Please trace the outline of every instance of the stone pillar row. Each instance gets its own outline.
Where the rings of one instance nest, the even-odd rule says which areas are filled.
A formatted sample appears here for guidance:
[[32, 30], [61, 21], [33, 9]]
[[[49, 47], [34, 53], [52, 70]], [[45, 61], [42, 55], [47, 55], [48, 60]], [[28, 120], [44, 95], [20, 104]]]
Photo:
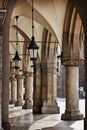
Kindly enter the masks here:
[[23, 76], [21, 75], [16, 75], [15, 79], [13, 76], [9, 82], [9, 103], [11, 104], [15, 104], [15, 106], [22, 106], [23, 109], [28, 109], [32, 108], [33, 104], [33, 76], [32, 72], [27, 72], [24, 74], [25, 78], [25, 102], [23, 106], [23, 95], [24, 97], [23, 92], [23, 84], [24, 86], [23, 81]]
[[16, 77], [12, 77], [10, 80], [9, 89], [9, 99], [10, 99], [9, 103], [11, 104], [15, 104], [15, 106], [21, 106], [23, 103], [23, 76], [21, 75], [16, 75]]
[[[57, 98], [56, 87], [56, 72], [55, 68], [44, 68], [44, 66], [41, 70], [40, 67], [36, 66], [35, 75], [36, 78], [34, 80], [34, 94], [33, 91], [33, 76], [32, 72], [26, 72], [25, 75], [25, 101], [24, 106], [23, 103], [23, 78], [21, 75], [17, 75], [16, 79], [17, 79], [17, 101], [15, 105], [17, 106], [23, 105], [22, 107], [24, 109], [28, 109], [33, 107], [33, 112], [36, 113], [41, 113], [39, 112], [46, 113], [59, 113], [59, 108], [57, 104], [55, 102], [56, 96]], [[78, 92], [79, 86], [79, 60], [72, 60], [68, 61], [64, 61], [63, 64], [65, 65], [66, 69], [66, 109], [64, 115], [63, 113], [61, 119], [64, 120], [76, 120], [83, 119], [83, 115], [80, 113], [79, 108], [79, 90]], [[12, 86], [16, 84], [14, 82], [15, 80], [15, 79], [12, 79], [11, 82]], [[13, 104], [15, 100], [15, 96], [14, 93], [11, 100], [13, 101]], [[14, 88], [16, 87], [14, 87], [10, 90], [13, 92], [15, 91]], [[39, 82], [42, 80], [44, 82]], [[34, 100], [34, 105], [33, 103]]]

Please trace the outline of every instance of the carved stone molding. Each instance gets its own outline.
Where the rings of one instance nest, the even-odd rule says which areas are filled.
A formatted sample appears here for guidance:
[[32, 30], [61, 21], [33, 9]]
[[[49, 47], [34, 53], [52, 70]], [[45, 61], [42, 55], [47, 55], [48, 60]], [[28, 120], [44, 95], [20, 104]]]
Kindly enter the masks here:
[[15, 76], [16, 79], [23, 79], [23, 75], [18, 74], [18, 75]]
[[27, 77], [33, 77], [33, 72], [26, 71], [25, 73], [24, 71], [24, 76]]
[[81, 64], [82, 60], [83, 59], [69, 59], [63, 58], [61, 62], [62, 62], [63, 65], [68, 66], [79, 66]]

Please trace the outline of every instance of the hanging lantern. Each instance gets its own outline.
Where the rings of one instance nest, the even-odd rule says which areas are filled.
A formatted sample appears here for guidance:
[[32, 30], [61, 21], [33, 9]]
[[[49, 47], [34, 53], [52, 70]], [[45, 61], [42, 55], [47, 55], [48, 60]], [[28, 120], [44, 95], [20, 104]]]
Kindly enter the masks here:
[[38, 46], [35, 41], [35, 39], [36, 38], [32, 37], [30, 43], [28, 47], [28, 49], [30, 53], [30, 60], [34, 60], [33, 61], [37, 59], [37, 55], [39, 47]]
[[18, 53], [18, 20], [19, 16], [18, 15], [14, 18], [16, 18], [16, 24], [17, 28], [16, 33], [16, 50], [15, 55], [13, 59], [13, 66], [15, 69], [19, 69], [20, 67], [20, 62], [21, 60]]
[[34, 61], [32, 62], [35, 63], [36, 58], [37, 60], [37, 55], [39, 47], [38, 46], [35, 41], [34, 32], [34, 11], [33, 4], [33, 0], [32, 1], [32, 36], [29, 44], [28, 49], [30, 56], [30, 60]]
[[15, 69], [19, 69], [20, 68], [20, 64], [21, 60], [19, 56], [18, 52], [17, 50], [13, 59], [13, 66]]

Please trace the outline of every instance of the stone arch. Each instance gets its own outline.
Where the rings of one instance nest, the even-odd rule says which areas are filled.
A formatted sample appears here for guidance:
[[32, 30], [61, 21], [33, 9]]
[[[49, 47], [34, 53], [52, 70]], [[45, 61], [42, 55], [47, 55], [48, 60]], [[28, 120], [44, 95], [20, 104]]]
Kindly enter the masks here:
[[[18, 29], [19, 34], [23, 37], [24, 41], [25, 42], [21, 41], [23, 45], [23, 54], [22, 58], [23, 56], [22, 61], [23, 59], [22, 65], [22, 69], [21, 67], [22, 71], [26, 71], [27, 71], [27, 70], [29, 67], [28, 62], [29, 64], [29, 60], [28, 49], [27, 48], [30, 41], [30, 38], [26, 35], [28, 34], [24, 34], [26, 33], [20, 28], [15, 25], [12, 25], [12, 26], [16, 31], [17, 27]], [[11, 41], [10, 40], [10, 42], [11, 42]], [[21, 44], [21, 43], [20, 42], [20, 44]], [[14, 47], [14, 46], [13, 45], [13, 47]]]
[[10, 20], [13, 9], [17, 1], [18, 0], [12, 1], [14, 0], [8, 0], [7, 6], [7, 10], [6, 17], [3, 27], [3, 31], [2, 35], [3, 37], [2, 52], [2, 57], [4, 60], [2, 62], [3, 70], [5, 71], [2, 71], [2, 80], [3, 78], [2, 83], [2, 124], [3, 128], [8, 129], [10, 129], [9, 120], [9, 112], [8, 108], [9, 109], [8, 105], [9, 99], [9, 32]]
[[[82, 35], [83, 31], [81, 29], [83, 25], [82, 26], [82, 22], [76, 8], [75, 8], [73, 4], [69, 1], [67, 10], [66, 11], [65, 19], [64, 23], [64, 27], [63, 36], [62, 44], [63, 58], [64, 58], [68, 59], [73, 57], [74, 55], [76, 59], [77, 58], [81, 58], [80, 55], [81, 48], [80, 50], [81, 46], [82, 48], [81, 44], [83, 39], [82, 37], [83, 33]], [[78, 27], [77, 22], [79, 25], [79, 30]], [[81, 22], [78, 22], [78, 18], [79, 20]], [[69, 13], [70, 11], [70, 15]]]
[[[62, 116], [62, 119], [66, 120], [67, 119], [77, 119], [75, 120], [82, 119], [83, 117], [83, 116], [79, 111], [79, 107], [78, 103], [79, 97], [78, 99], [79, 95], [78, 97], [79, 94], [78, 92], [79, 82], [79, 71], [78, 66], [80, 65], [82, 58], [81, 60], [80, 53], [80, 44], [82, 39], [80, 39], [80, 32], [81, 34], [80, 30], [77, 28], [77, 24], [78, 22], [79, 26], [80, 29], [82, 27], [82, 23], [80, 17], [78, 17], [78, 13], [76, 8], [75, 8], [74, 4], [69, 1], [67, 2], [70, 2], [68, 6], [73, 8], [69, 8], [66, 10], [66, 14], [65, 18], [63, 38], [62, 47], [63, 49], [62, 62], [65, 66], [66, 72], [66, 108], [65, 112]], [[70, 98], [74, 100], [72, 101], [76, 100], [77, 101], [71, 104], [70, 103]], [[74, 89], [76, 93], [75, 95], [72, 93], [72, 89]], [[73, 78], [73, 80], [69, 77], [73, 77], [74, 73], [75, 74], [75, 78]], [[74, 83], [73, 85], [74, 79], [76, 83], [77, 81], [76, 86]], [[72, 105], [73, 105], [76, 107], [73, 109]], [[69, 9], [70, 11], [70, 18], [69, 15]], [[75, 110], [75, 117], [73, 112], [74, 112]], [[78, 21], [79, 18], [80, 22], [80, 24]], [[67, 22], [68, 21], [70, 22]]]
[[[6, 76], [5, 74], [6, 78], [8, 76], [9, 78], [8, 74], [8, 72]], [[5, 71], [6, 72], [7, 72], [5, 68], [3, 67]], [[6, 32], [4, 31], [4, 34], [8, 32]], [[12, 4], [13, 0], [12, 2], [9, 0]], [[3, 42], [7, 42], [9, 41], [5, 41]], [[5, 83], [3, 86], [6, 85]], [[87, 26], [86, 25], [86, 24], [83, 25]], [[84, 21], [82, 22], [84, 23]], [[6, 106], [5, 108], [7, 108]], [[9, 5], [10, 5], [10, 4], [9, 3]], [[5, 27], [4, 26], [4, 28], [5, 28]], [[5, 36], [6, 36], [7, 35], [5, 35]], [[3, 46], [4, 46], [4, 45], [3, 44]], [[3, 47], [3, 49], [4, 49], [4, 48]], [[7, 51], [6, 50], [6, 52], [7, 52]], [[4, 58], [4, 55], [3, 56]], [[5, 56], [6, 56], [6, 55], [5, 54]], [[8, 57], [7, 58], [8, 60]], [[3, 61], [3, 63], [4, 63], [4, 62]], [[5, 87], [5, 89], [6, 89], [6, 88]], [[4, 90], [4, 89], [3, 88], [3, 90]], [[5, 93], [6, 93], [6, 92], [5, 91]], [[6, 104], [7, 104], [7, 103], [6, 102]], [[3, 115], [4, 115], [4, 114], [3, 113]]]
[[86, 45], [87, 39], [87, 15], [85, 13], [87, 10], [87, 6], [86, 8], [87, 2], [86, 0], [84, 1], [77, 1], [73, 0], [72, 3], [74, 4], [78, 11], [82, 20], [83, 26], [84, 26], [85, 38], [84, 42], [85, 46], [84, 50], [85, 56], [85, 113], [84, 126], [84, 130], [86, 130], [87, 128], [87, 99], [86, 101], [87, 93], [87, 43]]

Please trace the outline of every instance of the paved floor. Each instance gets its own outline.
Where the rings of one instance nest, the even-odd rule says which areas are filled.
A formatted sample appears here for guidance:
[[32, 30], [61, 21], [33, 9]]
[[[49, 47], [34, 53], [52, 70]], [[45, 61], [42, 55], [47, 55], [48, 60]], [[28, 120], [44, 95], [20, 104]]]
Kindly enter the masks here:
[[[65, 109], [65, 100], [63, 99], [58, 99], [58, 106], [60, 106], [60, 114], [42, 114], [36, 115], [38, 114], [33, 115], [32, 112], [32, 110], [24, 110], [20, 107], [15, 107], [12, 105], [10, 105], [10, 114], [9, 114], [11, 126], [11, 130], [83, 130], [84, 122], [83, 120], [75, 121], [62, 121], [61, 118], [61, 113], [64, 113]], [[81, 99], [79, 105], [80, 103], [80, 109], [81, 113], [85, 114], [85, 103], [84, 99]]]

